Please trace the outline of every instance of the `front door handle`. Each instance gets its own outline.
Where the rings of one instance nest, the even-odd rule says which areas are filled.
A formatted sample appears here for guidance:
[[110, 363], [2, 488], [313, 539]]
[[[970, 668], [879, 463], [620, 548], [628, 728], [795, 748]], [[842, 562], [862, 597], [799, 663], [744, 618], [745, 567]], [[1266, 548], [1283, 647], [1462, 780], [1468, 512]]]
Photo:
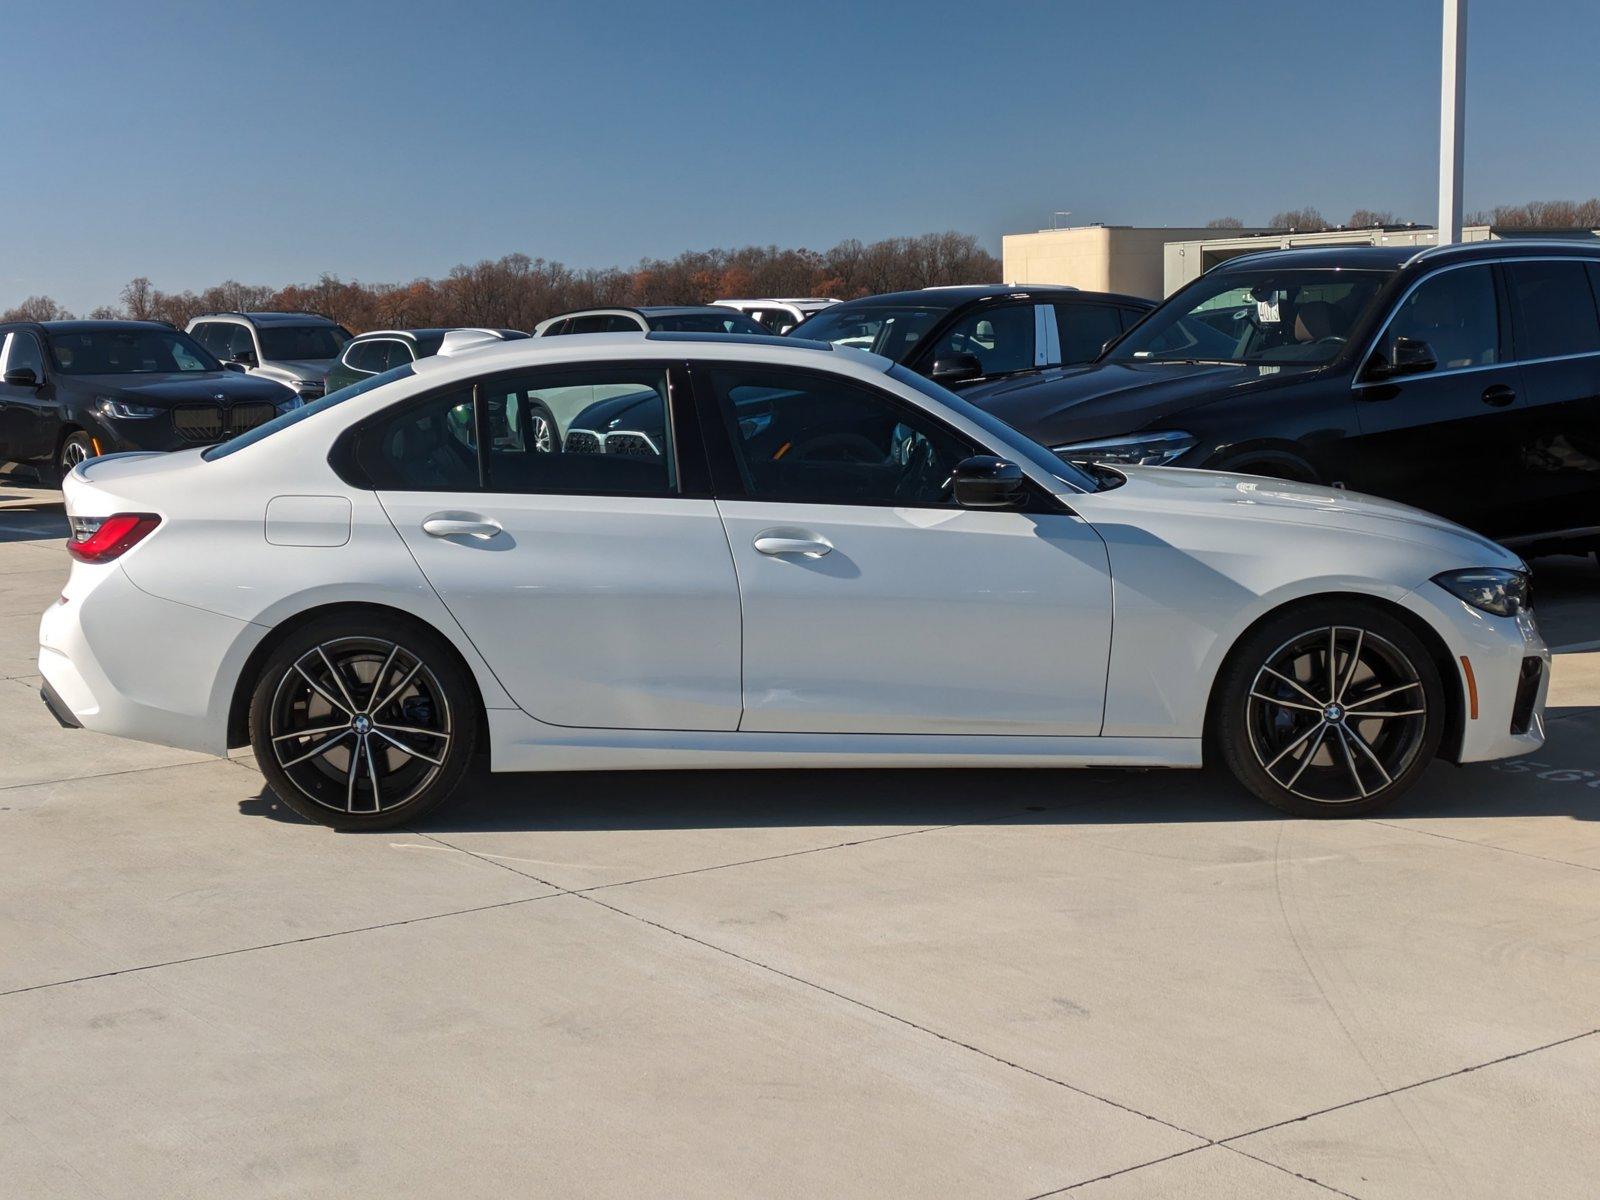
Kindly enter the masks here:
[[1482, 402], [1493, 407], [1505, 407], [1514, 403], [1516, 399], [1516, 392], [1510, 387], [1503, 384], [1498, 384], [1485, 389], [1481, 396]]
[[430, 536], [442, 538], [464, 536], [485, 540], [491, 539], [502, 532], [502, 526], [496, 521], [473, 514], [433, 514], [422, 522], [422, 530]]
[[753, 541], [754, 548], [760, 553], [770, 556], [797, 555], [813, 558], [819, 558], [831, 552], [833, 546], [827, 539], [818, 534], [802, 529], [769, 529], [758, 534]]

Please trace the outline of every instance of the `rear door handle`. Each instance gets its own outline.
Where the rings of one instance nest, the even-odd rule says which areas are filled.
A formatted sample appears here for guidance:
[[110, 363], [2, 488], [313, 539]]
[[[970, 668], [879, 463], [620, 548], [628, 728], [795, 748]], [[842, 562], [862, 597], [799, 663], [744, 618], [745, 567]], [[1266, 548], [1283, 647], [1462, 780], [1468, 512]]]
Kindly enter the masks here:
[[1509, 386], [1501, 384], [1486, 388], [1481, 396], [1482, 402], [1493, 407], [1504, 407], [1513, 404], [1516, 399], [1516, 392]]
[[441, 514], [430, 515], [422, 523], [422, 530], [430, 536], [442, 538], [464, 536], [485, 540], [491, 539], [503, 531], [501, 525], [496, 521], [473, 514]]
[[833, 545], [825, 538], [808, 530], [775, 528], [763, 531], [754, 538], [753, 547], [760, 553], [770, 556], [799, 555], [814, 558], [819, 558], [831, 552]]

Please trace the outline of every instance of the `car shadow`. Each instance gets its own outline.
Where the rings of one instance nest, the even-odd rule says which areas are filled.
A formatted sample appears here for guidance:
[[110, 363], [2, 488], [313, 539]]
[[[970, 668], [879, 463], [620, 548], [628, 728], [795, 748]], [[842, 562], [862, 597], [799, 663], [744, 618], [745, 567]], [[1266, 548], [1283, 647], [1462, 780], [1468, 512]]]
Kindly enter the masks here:
[[[1003, 821], [1079, 825], [1255, 822], [1293, 819], [1252, 798], [1224, 770], [1044, 769], [713, 770], [491, 774], [482, 763], [475, 765], [456, 800], [410, 827], [421, 833], [683, 830], [705, 828], [933, 826]], [[1600, 733], [1600, 707], [1550, 710], [1550, 741], [1536, 756], [1494, 764], [1434, 764], [1410, 794], [1380, 813], [1386, 819], [1546, 816], [1600, 820], [1600, 755], [1591, 751]], [[302, 824], [300, 818], [266, 789], [239, 804], [243, 815]]]

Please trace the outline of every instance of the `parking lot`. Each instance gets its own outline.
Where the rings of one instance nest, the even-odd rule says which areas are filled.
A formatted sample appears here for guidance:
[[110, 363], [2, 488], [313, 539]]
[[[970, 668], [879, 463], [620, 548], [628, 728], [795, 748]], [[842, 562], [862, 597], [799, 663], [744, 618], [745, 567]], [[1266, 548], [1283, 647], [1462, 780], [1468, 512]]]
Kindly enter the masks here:
[[1592, 1192], [1600, 1161], [1600, 572], [1575, 557], [1538, 563], [1537, 610], [1556, 657], [1548, 747], [1534, 761], [1433, 769], [1420, 788], [1377, 818], [1335, 823], [1281, 818], [1214, 774], [1059, 771], [709, 772], [478, 777], [467, 799], [404, 831], [351, 836], [301, 822], [274, 800], [246, 755], [226, 761], [59, 728], [37, 698], [35, 627], [66, 575], [60, 495], [0, 476], [0, 1186], [3, 1196], [513, 1195], [1159, 1197], [1575, 1196]]

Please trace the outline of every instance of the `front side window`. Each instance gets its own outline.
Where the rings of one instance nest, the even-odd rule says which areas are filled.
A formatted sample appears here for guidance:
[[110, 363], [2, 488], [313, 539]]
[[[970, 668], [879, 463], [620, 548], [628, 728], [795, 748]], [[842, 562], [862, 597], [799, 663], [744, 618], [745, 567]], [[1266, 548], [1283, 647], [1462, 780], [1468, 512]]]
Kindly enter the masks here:
[[10, 336], [4, 363], [4, 370], [29, 369], [33, 371], [37, 380], [43, 380], [44, 374], [43, 355], [37, 338], [33, 333], [26, 331], [18, 331]]
[[346, 350], [344, 360], [347, 366], [355, 370], [372, 373], [376, 373], [382, 370], [386, 355], [381, 342], [373, 340], [353, 342]]
[[1428, 345], [1439, 369], [1455, 369], [1493, 364], [1500, 361], [1498, 313], [1492, 268], [1486, 265], [1445, 270], [1423, 280], [1400, 304], [1379, 342], [1378, 353], [1388, 362], [1396, 362], [1395, 348], [1401, 338]]
[[222, 357], [232, 361], [242, 356], [254, 356], [256, 352], [255, 344], [249, 327], [238, 324], [227, 324], [226, 329], [226, 337]]
[[50, 339], [51, 357], [60, 371], [73, 375], [155, 374], [218, 371], [222, 366], [189, 335], [170, 329], [124, 328], [53, 334]]
[[386, 340], [380, 343], [383, 353], [381, 370], [389, 370], [402, 365], [408, 364], [413, 361], [413, 355], [408, 345], [398, 340]]
[[1517, 317], [1517, 356], [1526, 359], [1589, 353], [1600, 350], [1600, 320], [1584, 262], [1574, 260], [1513, 262], [1506, 267], [1512, 301]]
[[1055, 312], [1058, 323], [1062, 364], [1074, 364], [1088, 362], [1099, 356], [1102, 348], [1107, 341], [1120, 335], [1123, 327], [1119, 311], [1115, 306], [1089, 303], [1056, 304]]
[[713, 367], [709, 373], [734, 449], [734, 454], [746, 492], [755, 500], [804, 503], [916, 506], [954, 506], [950, 481], [955, 465], [975, 452], [973, 446], [926, 415], [865, 387], [829, 375], [761, 368]]
[[220, 358], [227, 358], [228, 326], [218, 321], [200, 322], [191, 335], [203, 346], [214, 355]]
[[303, 326], [267, 326], [258, 330], [262, 356], [266, 359], [279, 361], [332, 359], [337, 357], [352, 336], [341, 327], [328, 325], [307, 325]]
[[1318, 365], [1333, 361], [1371, 310], [1391, 274], [1385, 271], [1310, 269], [1224, 270], [1208, 274], [1161, 305], [1109, 353], [1109, 362], [1213, 362]]
[[962, 354], [975, 356], [982, 365], [982, 375], [991, 377], [1031, 369], [1035, 366], [1036, 329], [1035, 307], [1030, 304], [1013, 304], [979, 309], [960, 318], [940, 335], [925, 361], [930, 366], [937, 360]]

